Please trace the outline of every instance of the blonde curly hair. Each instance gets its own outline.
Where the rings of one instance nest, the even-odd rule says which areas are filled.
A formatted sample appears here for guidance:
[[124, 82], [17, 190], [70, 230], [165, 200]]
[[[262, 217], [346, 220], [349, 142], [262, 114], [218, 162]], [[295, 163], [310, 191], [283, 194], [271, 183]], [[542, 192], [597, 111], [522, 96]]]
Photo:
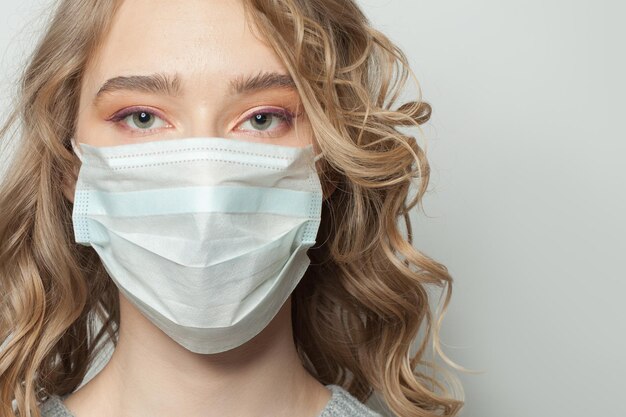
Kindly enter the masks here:
[[[325, 155], [320, 173], [323, 184], [332, 184], [336, 189], [324, 202], [317, 244], [309, 250], [310, 266], [292, 295], [292, 317], [295, 346], [306, 369], [323, 384], [340, 384], [363, 403], [376, 391], [392, 412], [401, 417], [456, 416], [463, 405], [463, 389], [456, 376], [447, 372], [452, 393], [459, 392], [460, 399], [451, 398], [448, 387], [418, 367], [434, 371], [442, 368], [425, 358], [429, 341], [447, 363], [461, 369], [443, 354], [439, 345], [439, 328], [451, 296], [452, 278], [445, 267], [413, 247], [409, 211], [421, 202], [429, 181], [429, 165], [424, 151], [413, 137], [400, 131], [399, 127], [419, 127], [430, 119], [431, 106], [420, 98], [396, 107], [409, 76], [415, 78], [401, 49], [371, 25], [353, 0], [243, 0], [249, 23], [268, 41], [295, 81], [316, 140]], [[116, 344], [119, 321], [118, 289], [106, 273], [95, 251], [72, 241], [72, 204], [63, 194], [63, 185], [74, 180], [78, 162], [68, 142], [74, 133], [81, 82], [87, 64], [108, 29], [121, 0], [61, 0], [21, 77], [19, 95], [0, 134], [6, 145], [10, 128], [18, 123], [22, 130], [16, 153], [0, 186], [0, 342], [0, 417], [39, 415], [38, 404], [51, 394], [65, 395], [78, 387], [106, 341]], [[441, 315], [433, 328], [428, 291], [430, 285], [446, 289]], [[411, 183], [420, 183], [413, 200], [407, 201]], [[411, 347], [423, 327], [425, 333], [413, 354]], [[403, 237], [398, 220], [404, 219], [408, 237]]]

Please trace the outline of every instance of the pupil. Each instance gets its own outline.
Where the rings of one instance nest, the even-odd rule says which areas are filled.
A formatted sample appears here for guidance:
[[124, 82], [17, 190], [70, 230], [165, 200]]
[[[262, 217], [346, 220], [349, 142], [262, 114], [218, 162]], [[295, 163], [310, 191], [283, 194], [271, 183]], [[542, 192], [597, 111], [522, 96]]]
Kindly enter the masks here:
[[262, 130], [266, 129], [269, 125], [265, 125], [269, 119], [270, 121], [272, 116], [268, 117], [267, 115], [262, 114], [258, 114], [254, 116], [253, 121], [254, 119], [253, 124], [258, 125], [255, 127], [262, 129]]
[[149, 113], [145, 112], [139, 112], [134, 115], [135, 120], [140, 127], [148, 127], [145, 125], [149, 125], [151, 121], [151, 116]]
[[143, 112], [141, 112], [140, 115], [140, 122], [145, 123], [147, 123], [149, 120], [149, 115], [147, 113]]

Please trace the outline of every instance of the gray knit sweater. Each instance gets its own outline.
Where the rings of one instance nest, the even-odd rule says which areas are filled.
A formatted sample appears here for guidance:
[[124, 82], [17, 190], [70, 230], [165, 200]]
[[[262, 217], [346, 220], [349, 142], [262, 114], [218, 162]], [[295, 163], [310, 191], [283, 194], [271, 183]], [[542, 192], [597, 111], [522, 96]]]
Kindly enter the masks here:
[[[332, 394], [331, 398], [318, 417], [382, 417], [382, 415], [372, 410], [352, 396], [349, 392], [339, 385], [330, 384], [325, 386], [331, 390]], [[42, 417], [74, 417], [72, 413], [67, 409], [62, 401], [66, 397], [60, 397], [57, 395], [51, 395], [40, 407]]]

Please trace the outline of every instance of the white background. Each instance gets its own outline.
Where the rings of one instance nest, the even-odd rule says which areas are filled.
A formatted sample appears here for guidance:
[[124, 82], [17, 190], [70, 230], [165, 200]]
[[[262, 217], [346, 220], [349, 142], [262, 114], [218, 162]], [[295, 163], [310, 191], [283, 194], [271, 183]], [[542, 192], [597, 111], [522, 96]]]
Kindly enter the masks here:
[[[375, 26], [399, 44], [409, 58], [420, 83], [423, 98], [433, 106], [433, 116], [424, 130], [433, 174], [424, 204], [426, 213], [414, 212], [415, 246], [446, 265], [454, 278], [452, 302], [443, 323], [444, 351], [461, 366], [486, 371], [479, 375], [460, 374], [467, 394], [463, 416], [492, 417], [576, 416], [625, 416], [626, 331], [626, 275], [624, 271], [626, 220], [625, 126], [626, 58], [625, 2], [616, 0], [472, 1], [363, 0], [359, 2]], [[3, 111], [7, 110], [17, 71], [40, 29], [48, 2], [31, 0], [18, 2], [0, 1], [0, 71]]]

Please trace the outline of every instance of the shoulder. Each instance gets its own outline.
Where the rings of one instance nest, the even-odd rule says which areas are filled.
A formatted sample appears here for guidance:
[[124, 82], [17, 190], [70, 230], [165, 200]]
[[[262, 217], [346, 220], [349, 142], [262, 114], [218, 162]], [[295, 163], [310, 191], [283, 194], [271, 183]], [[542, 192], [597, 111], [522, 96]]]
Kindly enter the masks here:
[[39, 407], [41, 415], [43, 417], [74, 417], [70, 412], [64, 405], [61, 398], [57, 395], [52, 394]]
[[318, 417], [384, 417], [368, 407], [342, 387], [338, 385], [331, 384], [325, 386], [332, 391], [331, 399]]
[[[384, 417], [368, 407], [353, 396], [346, 390], [342, 386], [332, 384], [325, 386], [333, 392], [329, 401], [318, 417]], [[40, 412], [42, 417], [74, 417], [62, 402], [62, 398], [57, 395], [52, 395], [40, 405]]]

